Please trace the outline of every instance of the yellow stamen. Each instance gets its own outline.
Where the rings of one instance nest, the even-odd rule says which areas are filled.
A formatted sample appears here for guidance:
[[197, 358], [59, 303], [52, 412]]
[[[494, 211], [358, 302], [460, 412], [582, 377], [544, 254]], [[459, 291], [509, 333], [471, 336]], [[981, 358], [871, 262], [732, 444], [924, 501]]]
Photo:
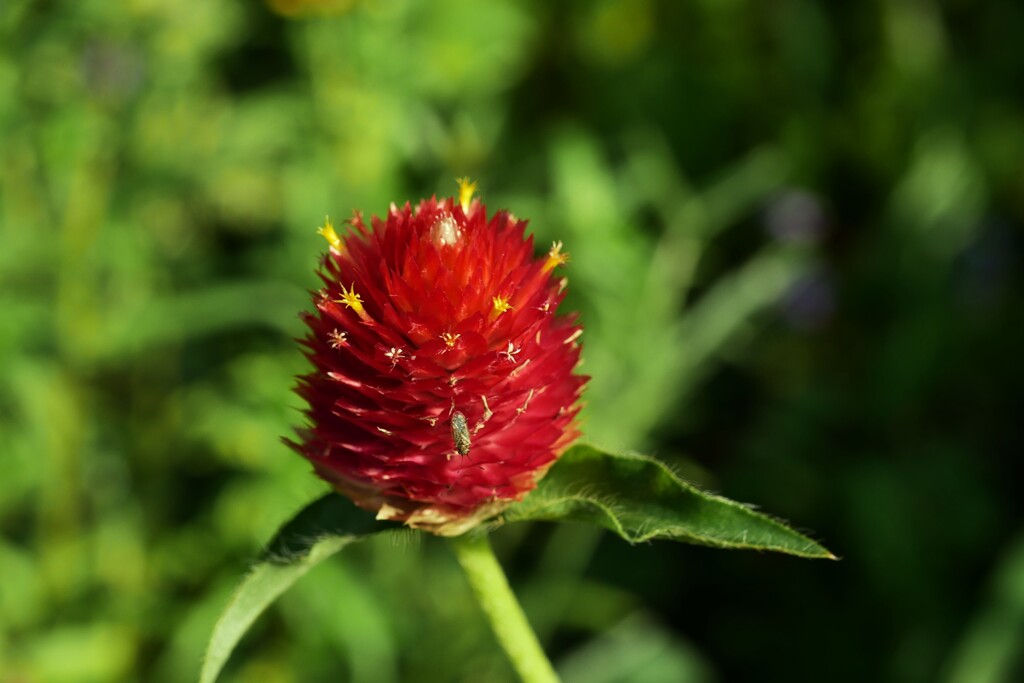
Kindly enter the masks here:
[[464, 213], [468, 212], [472, 198], [477, 186], [476, 182], [471, 180], [467, 177], [463, 177], [456, 180], [459, 185], [459, 201]]
[[494, 296], [492, 299], [492, 317], [496, 317], [501, 314], [513, 308], [506, 298], [499, 296]]
[[543, 272], [549, 272], [559, 265], [563, 265], [569, 261], [569, 254], [561, 252], [563, 244], [561, 241], [553, 242], [553, 243], [543, 268]]
[[460, 334], [444, 333], [440, 336], [449, 348], [454, 347], [457, 341], [461, 336]]
[[354, 282], [348, 290], [342, 284], [342, 298], [336, 301], [338, 303], [343, 303], [351, 309], [354, 310], [359, 317], [364, 320], [369, 318], [363, 306], [361, 296], [354, 291]]
[[329, 217], [325, 217], [324, 225], [318, 228], [317, 232], [324, 237], [333, 251], [339, 252], [343, 251], [343, 245], [342, 241], [337, 234]]

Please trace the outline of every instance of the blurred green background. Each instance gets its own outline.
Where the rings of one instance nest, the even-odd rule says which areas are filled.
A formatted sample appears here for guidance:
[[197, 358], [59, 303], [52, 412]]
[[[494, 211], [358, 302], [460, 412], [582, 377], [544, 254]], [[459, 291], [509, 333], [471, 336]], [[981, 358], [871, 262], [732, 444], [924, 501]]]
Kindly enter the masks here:
[[[661, 543], [635, 547], [580, 526], [509, 526], [494, 538], [516, 589], [567, 682], [870, 681], [977, 683], [1024, 680], [1024, 526], [1021, 455], [1024, 172], [1024, 6], [1013, 1], [882, 0], [826, 6], [806, 0], [473, 1], [217, 0], [3, 0], [0, 14], [0, 683], [194, 680], [213, 619], [275, 526], [325, 488], [279, 440], [301, 418], [292, 378], [307, 367], [295, 343], [323, 241], [315, 232], [324, 214], [384, 213], [389, 202], [455, 192], [455, 176], [476, 177], [485, 203], [528, 217], [541, 247], [560, 238], [571, 253], [569, 306], [582, 311], [588, 389], [585, 432], [597, 444], [653, 452], [702, 485], [789, 519], [844, 557], [838, 564]], [[443, 543], [412, 538], [365, 543], [313, 571], [259, 621], [228, 666], [225, 682], [511, 681], [512, 676]]]

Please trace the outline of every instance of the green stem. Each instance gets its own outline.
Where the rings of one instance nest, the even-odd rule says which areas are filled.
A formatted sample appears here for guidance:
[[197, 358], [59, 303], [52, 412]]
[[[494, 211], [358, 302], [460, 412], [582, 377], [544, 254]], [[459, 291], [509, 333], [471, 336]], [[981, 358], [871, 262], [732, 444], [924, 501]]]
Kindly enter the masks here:
[[558, 683], [558, 678], [537, 639], [510, 587], [503, 571], [494, 554], [486, 534], [471, 534], [449, 539], [456, 556], [481, 607], [488, 619], [499, 643], [505, 651], [515, 669], [524, 683]]

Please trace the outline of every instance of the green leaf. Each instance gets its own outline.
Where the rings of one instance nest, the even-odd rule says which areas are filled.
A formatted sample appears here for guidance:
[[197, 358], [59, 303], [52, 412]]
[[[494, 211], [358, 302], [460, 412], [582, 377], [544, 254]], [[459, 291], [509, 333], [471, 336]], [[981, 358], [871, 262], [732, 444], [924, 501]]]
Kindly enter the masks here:
[[372, 513], [360, 509], [339, 494], [330, 493], [312, 502], [281, 529], [267, 547], [260, 561], [244, 579], [215, 625], [204, 660], [199, 683], [211, 683], [215, 681], [234, 648], [259, 615], [278, 597], [309, 570], [347, 545], [373, 534], [398, 528], [394, 523], [377, 521]]
[[[548, 520], [589, 522], [610, 529], [631, 543], [654, 539], [668, 539], [718, 547], [769, 550], [805, 557], [835, 559], [826, 549], [781, 522], [733, 501], [703, 492], [679, 478], [663, 464], [647, 456], [609, 454], [587, 445], [577, 445], [567, 451], [528, 497], [504, 511], [504, 521]], [[254, 569], [246, 576], [214, 627], [201, 672], [200, 683], [214, 683], [235, 646], [265, 608], [309, 570], [350, 543], [376, 533], [402, 528], [398, 523], [377, 521], [372, 513], [361, 510], [339, 494], [330, 493], [311, 503], [277, 533]]]
[[541, 520], [586, 522], [607, 528], [632, 543], [655, 539], [666, 539], [716, 547], [770, 550], [802, 557], [836, 559], [827, 549], [779, 521], [738, 502], [704, 492], [681, 479], [662, 463], [650, 457], [636, 454], [622, 455], [603, 452], [590, 445], [576, 445], [566, 452], [539, 483], [538, 487], [521, 502], [509, 507], [504, 514], [505, 521]]

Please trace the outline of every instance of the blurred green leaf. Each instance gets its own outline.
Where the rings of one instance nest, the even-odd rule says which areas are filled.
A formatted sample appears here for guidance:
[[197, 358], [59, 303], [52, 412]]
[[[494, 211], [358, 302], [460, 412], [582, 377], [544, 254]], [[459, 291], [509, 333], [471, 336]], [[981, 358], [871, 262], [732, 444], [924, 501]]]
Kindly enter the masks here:
[[952, 654], [947, 670], [946, 683], [994, 683], [1016, 680], [1014, 672], [1020, 671], [1024, 660], [1021, 645], [1024, 640], [1024, 534], [1012, 543], [995, 569], [987, 596], [978, 613], [967, 627], [963, 638]]
[[[98, 621], [87, 625], [62, 625], [52, 629], [43, 637], [35, 641], [29, 650], [28, 659], [37, 677], [33, 680], [48, 681], [65, 681], [69, 683], [100, 683], [104, 681], [124, 680], [135, 665], [136, 635], [133, 630], [112, 622]], [[5, 680], [19, 680], [18, 677]]]
[[809, 558], [836, 559], [828, 550], [779, 521], [734, 501], [701, 491], [678, 477], [665, 465], [650, 457], [637, 454], [624, 455], [607, 453], [588, 445], [577, 445], [567, 451], [528, 497], [505, 511], [505, 521], [581, 521], [605, 527], [631, 543], [655, 539], [668, 539], [715, 547], [768, 550]]
[[669, 629], [637, 611], [600, 636], [582, 645], [558, 663], [559, 674], [565, 683], [669, 683], [702, 683], [714, 680], [708, 665], [692, 645], [673, 635]]
[[279, 596], [311, 569], [346, 546], [369, 535], [395, 528], [396, 524], [377, 522], [372, 513], [361, 510], [342, 496], [330, 493], [312, 502], [282, 528], [268, 546], [260, 563], [246, 576], [215, 625], [204, 660], [199, 683], [211, 683], [216, 680], [234, 648], [259, 615]]

